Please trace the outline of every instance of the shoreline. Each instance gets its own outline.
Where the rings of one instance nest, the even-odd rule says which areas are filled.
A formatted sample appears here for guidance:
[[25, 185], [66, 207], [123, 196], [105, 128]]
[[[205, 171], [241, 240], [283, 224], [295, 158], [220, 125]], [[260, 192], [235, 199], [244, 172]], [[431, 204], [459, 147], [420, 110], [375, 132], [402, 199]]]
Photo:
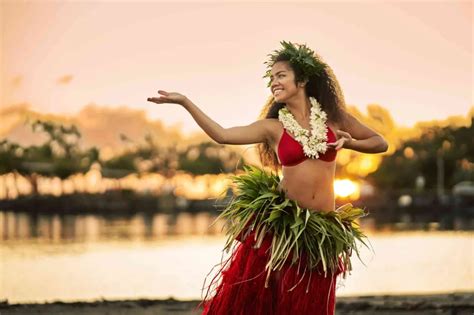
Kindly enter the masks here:
[[[201, 309], [197, 308], [201, 300], [177, 300], [173, 298], [157, 300], [146, 299], [130, 300], [100, 300], [84, 302], [64, 302], [58, 301], [47, 303], [9, 304], [7, 299], [0, 301], [0, 315], [36, 314], [40, 315], [53, 314], [64, 314], [77, 315], [81, 314], [98, 315], [106, 314], [123, 315], [127, 314], [140, 315], [163, 315], [167, 314], [182, 315], [196, 315], [201, 313]], [[455, 314], [467, 314], [472, 315], [474, 311], [474, 292], [454, 292], [453, 293], [422, 295], [390, 295], [370, 296], [338, 297], [336, 304], [336, 314], [382, 314], [386, 315], [393, 314]]]

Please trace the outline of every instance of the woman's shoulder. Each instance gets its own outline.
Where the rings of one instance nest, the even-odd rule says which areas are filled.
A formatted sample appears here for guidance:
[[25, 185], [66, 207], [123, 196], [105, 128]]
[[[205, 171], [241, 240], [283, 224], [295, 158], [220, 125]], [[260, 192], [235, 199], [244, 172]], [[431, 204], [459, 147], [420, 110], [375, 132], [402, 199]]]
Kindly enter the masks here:
[[267, 126], [273, 131], [278, 132], [282, 127], [283, 126], [281, 122], [276, 118], [265, 118], [263, 119], [262, 119]]
[[262, 120], [266, 121], [269, 124], [276, 125], [280, 124], [281, 126], [281, 123], [278, 118], [263, 118]]
[[329, 119], [327, 120], [327, 124], [334, 130], [343, 130], [347, 127], [348, 122], [352, 116], [350, 113], [345, 110], [340, 110], [339, 115], [335, 117], [336, 118], [331, 120]]
[[270, 134], [272, 142], [276, 141], [280, 135], [281, 131], [283, 127], [282, 123], [276, 118], [264, 118], [260, 120], [266, 127], [268, 131]]

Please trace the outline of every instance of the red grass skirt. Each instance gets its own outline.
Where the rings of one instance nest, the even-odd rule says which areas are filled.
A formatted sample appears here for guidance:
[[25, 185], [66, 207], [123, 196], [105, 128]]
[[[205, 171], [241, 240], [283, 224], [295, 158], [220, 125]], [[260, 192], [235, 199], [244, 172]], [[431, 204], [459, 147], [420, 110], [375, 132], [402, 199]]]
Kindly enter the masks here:
[[[334, 314], [335, 308], [336, 277], [344, 271], [342, 261], [339, 259], [339, 267], [335, 274], [328, 271], [326, 278], [322, 266], [318, 266], [310, 271], [304, 272], [307, 260], [305, 253], [302, 254], [299, 261], [292, 265], [288, 262], [278, 271], [272, 271], [268, 283], [268, 287], [265, 287], [267, 273], [265, 266], [268, 260], [272, 237], [271, 232], [266, 236], [260, 248], [255, 249], [254, 231], [237, 245], [210, 284], [205, 297], [199, 306], [203, 306], [203, 314], [208, 315], [321, 315]], [[209, 288], [217, 285], [213, 296], [209, 298]]]

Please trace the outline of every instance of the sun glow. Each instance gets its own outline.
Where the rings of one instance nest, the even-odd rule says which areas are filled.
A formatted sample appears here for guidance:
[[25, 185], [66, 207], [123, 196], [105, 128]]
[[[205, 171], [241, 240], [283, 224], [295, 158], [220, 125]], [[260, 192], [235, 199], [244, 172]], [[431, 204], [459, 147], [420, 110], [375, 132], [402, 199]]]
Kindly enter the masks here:
[[338, 198], [352, 199], [356, 199], [359, 198], [360, 194], [360, 185], [357, 183], [348, 179], [338, 179], [334, 181], [334, 189], [335, 193]]

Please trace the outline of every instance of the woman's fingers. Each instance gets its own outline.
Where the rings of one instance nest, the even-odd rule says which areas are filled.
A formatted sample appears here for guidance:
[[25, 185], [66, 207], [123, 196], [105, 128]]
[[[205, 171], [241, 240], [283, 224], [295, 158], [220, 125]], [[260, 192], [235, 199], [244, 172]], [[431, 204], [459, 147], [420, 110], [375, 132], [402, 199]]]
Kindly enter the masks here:
[[158, 104], [167, 103], [178, 104], [182, 104], [182, 103], [185, 98], [184, 96], [179, 93], [175, 92], [167, 92], [163, 90], [158, 90], [158, 94], [162, 94], [157, 97], [150, 97], [146, 99], [149, 101], [154, 102]]
[[330, 148], [332, 148], [336, 150], [340, 150], [342, 148], [344, 141], [343, 139], [339, 139], [341, 140], [336, 140], [338, 141], [331, 143], [329, 143], [326, 145]]
[[349, 139], [353, 138], [352, 137], [350, 134], [344, 131], [340, 130], [339, 129], [336, 133], [342, 136], [344, 136]]
[[156, 103], [161, 103], [168, 102], [170, 101], [166, 98], [162, 97], [150, 97], [146, 99], [148, 100], [147, 101], [155, 102]]
[[332, 148], [336, 147], [339, 141], [340, 140], [337, 141], [332, 143], [328, 143], [327, 146]]

